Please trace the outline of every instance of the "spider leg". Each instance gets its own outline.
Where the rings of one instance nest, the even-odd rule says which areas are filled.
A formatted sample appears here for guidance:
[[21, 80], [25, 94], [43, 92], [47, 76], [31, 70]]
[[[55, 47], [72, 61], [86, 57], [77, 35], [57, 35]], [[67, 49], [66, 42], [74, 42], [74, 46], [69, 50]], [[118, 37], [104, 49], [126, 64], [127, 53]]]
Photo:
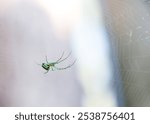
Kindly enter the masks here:
[[36, 64], [42, 66], [42, 64], [40, 64], [36, 62], [35, 61]]
[[44, 74], [46, 74], [50, 71], [48, 69]]
[[62, 68], [54, 67], [58, 70], [63, 70], [69, 68], [74, 65], [74, 64], [76, 61], [76, 59], [73, 63], [68, 66]]
[[56, 62], [56, 63], [60, 61], [62, 58], [64, 54], [64, 51], [61, 56]]
[[41, 64], [37, 63], [35, 64], [42, 66]]
[[68, 55], [68, 56], [61, 60], [60, 58], [60, 61], [57, 61], [57, 64], [67, 59], [71, 54], [71, 51]]
[[46, 61], [48, 63], [47, 55], [46, 57], [45, 55]]
[[51, 70], [54, 71], [54, 66], [52, 67], [51, 65]]

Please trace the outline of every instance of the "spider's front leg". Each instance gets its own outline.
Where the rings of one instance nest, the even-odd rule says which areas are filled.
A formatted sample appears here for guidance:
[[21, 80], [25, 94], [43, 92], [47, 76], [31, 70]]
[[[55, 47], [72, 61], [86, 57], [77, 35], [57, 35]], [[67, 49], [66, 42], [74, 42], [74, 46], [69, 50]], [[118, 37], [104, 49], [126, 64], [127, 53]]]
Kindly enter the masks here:
[[62, 58], [64, 54], [64, 51], [61, 57], [61, 58], [56, 61], [57, 64], [64, 61], [65, 60], [71, 55], [71, 51], [68, 55], [68, 56], [63, 59]]
[[76, 59], [73, 63], [68, 66], [61, 68], [54, 67], [58, 70], [64, 70], [71, 67], [72, 66], [73, 66], [76, 61]]
[[64, 51], [61, 56], [56, 62], [57, 63], [61, 60], [64, 54]]

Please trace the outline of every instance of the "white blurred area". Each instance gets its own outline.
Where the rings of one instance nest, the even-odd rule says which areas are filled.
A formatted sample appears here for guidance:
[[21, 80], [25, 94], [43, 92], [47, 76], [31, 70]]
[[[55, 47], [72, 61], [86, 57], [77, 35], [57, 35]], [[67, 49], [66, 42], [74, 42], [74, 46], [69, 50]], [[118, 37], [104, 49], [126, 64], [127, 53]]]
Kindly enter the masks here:
[[[0, 106], [64, 106], [62, 107], [69, 106], [150, 106], [150, 75], [150, 51], [149, 53], [150, 45], [149, 39], [150, 31], [150, 8], [150, 4], [149, 0], [66, 0], [0, 0]], [[64, 67], [70, 64], [76, 59], [76, 63], [72, 67], [62, 71], [51, 71], [47, 74], [44, 74], [45, 70], [37, 65], [46, 61], [45, 56], [47, 56], [49, 61], [52, 62], [58, 59], [64, 51], [65, 53], [64, 57], [68, 55], [71, 50], [72, 52], [71, 56], [66, 61], [56, 66], [60, 67]]]
[[74, 50], [77, 57], [78, 63], [77, 67], [79, 77], [85, 94], [84, 93], [83, 102], [83, 106], [116, 106], [117, 104], [116, 98], [114, 92], [115, 89], [112, 89], [112, 75], [113, 77], [112, 70], [112, 64], [110, 56], [110, 48], [109, 43], [105, 29], [103, 21], [103, 16], [101, 12], [101, 5], [100, 1], [94, 0], [85, 0], [87, 1], [82, 0], [82, 4], [81, 2], [82, 7], [80, 21], [76, 24], [72, 33], [72, 44], [73, 50]]
[[[11, 0], [13, 1], [5, 0], [0, 0], [0, 48], [0, 106], [116, 106], [117, 104], [114, 89], [111, 88], [112, 68], [110, 57], [110, 53], [109, 44], [104, 27], [101, 10], [100, 1], [94, 0], [20, 0]], [[75, 60], [77, 60], [74, 66], [66, 70], [50, 72], [47, 74], [43, 74], [44, 70], [36, 64], [45, 62], [45, 56], [48, 56], [48, 60], [53, 61], [57, 60], [59, 58], [64, 50], [66, 56], [72, 50], [72, 56], [65, 62], [57, 66], [63, 67], [69, 64]]]

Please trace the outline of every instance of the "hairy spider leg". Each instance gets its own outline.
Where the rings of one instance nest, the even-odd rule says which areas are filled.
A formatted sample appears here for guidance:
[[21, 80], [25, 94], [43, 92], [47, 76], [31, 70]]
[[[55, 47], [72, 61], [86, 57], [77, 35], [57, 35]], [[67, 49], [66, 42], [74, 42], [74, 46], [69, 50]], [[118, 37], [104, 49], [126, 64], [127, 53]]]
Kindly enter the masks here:
[[58, 68], [54, 66], [54, 68], [56, 68], [58, 70], [63, 70], [69, 68], [74, 65], [74, 63], [77, 61], [75, 60], [72, 64], [66, 67], [62, 68]]
[[59, 61], [57, 61], [57, 64], [67, 59], [71, 54], [71, 52], [70, 52], [67, 57]]

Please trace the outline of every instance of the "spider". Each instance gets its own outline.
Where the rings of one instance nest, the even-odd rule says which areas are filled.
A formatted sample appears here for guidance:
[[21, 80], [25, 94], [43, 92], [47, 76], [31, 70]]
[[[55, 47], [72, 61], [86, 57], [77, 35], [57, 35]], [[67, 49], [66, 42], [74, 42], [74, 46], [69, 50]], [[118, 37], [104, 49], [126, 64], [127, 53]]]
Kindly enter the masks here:
[[69, 68], [74, 65], [74, 64], [76, 60], [71, 64], [65, 67], [61, 68], [56, 67], [56, 65], [62, 62], [68, 58], [71, 54], [71, 51], [66, 58], [62, 59], [64, 54], [64, 51], [61, 56], [57, 61], [53, 62], [48, 62], [47, 57], [46, 55], [46, 63], [42, 63], [41, 66], [46, 70], [47, 70], [45, 73], [45, 74], [49, 72], [49, 70], [55, 71], [54, 70], [54, 69], [59, 70], [63, 70]]

